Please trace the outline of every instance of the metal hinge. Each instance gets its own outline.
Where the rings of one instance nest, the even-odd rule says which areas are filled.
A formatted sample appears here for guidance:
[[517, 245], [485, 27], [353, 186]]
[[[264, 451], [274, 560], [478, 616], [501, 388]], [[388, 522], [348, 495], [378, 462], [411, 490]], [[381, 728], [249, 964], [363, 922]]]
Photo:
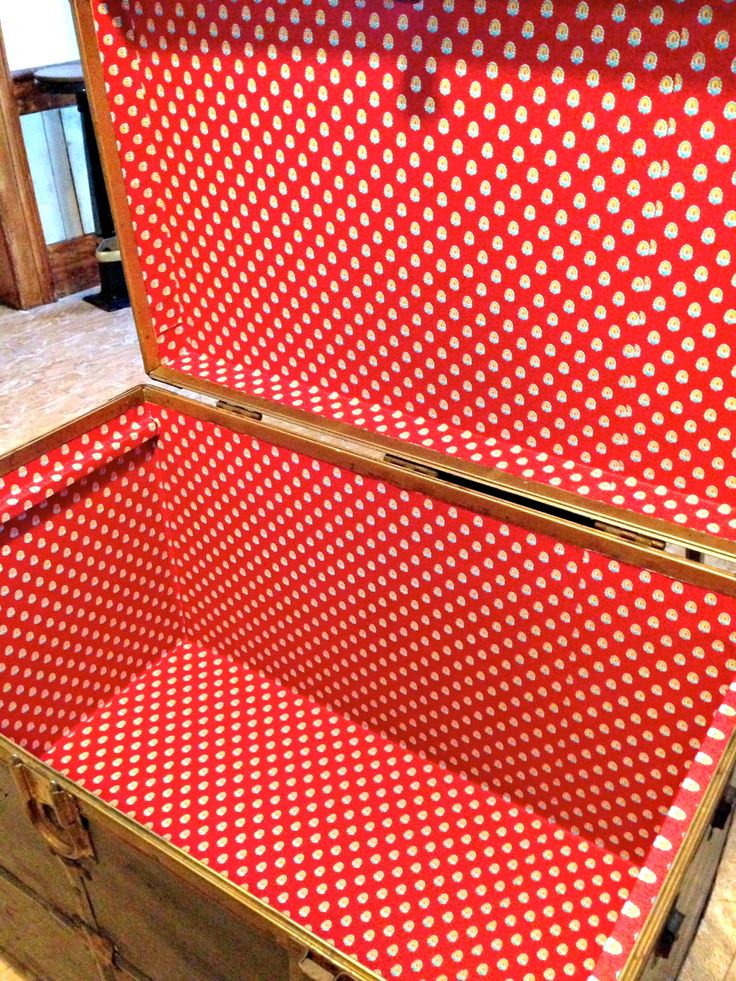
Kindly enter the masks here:
[[641, 533], [604, 522], [595, 520], [592, 524], [596, 529], [605, 533], [619, 538], [624, 541], [641, 546], [662, 551], [666, 550], [666, 541], [649, 536]]
[[262, 421], [262, 413], [256, 410], [223, 400], [216, 401], [216, 408], [223, 409], [228, 411], [255, 421]]
[[11, 772], [24, 804], [29, 819], [54, 854], [68, 862], [78, 862], [85, 859], [96, 859], [91, 839], [80, 812], [75, 798], [54, 781], [32, 770], [16, 757], [11, 762]]
[[577, 513], [536, 501], [526, 499], [520, 495], [501, 488], [490, 488], [471, 478], [433, 468], [403, 457], [386, 453], [383, 458], [384, 462], [412, 473], [485, 494], [500, 501], [504, 501], [530, 508], [579, 524], [587, 525], [627, 542], [659, 551], [666, 550], [666, 541], [602, 521], [585, 519]]
[[404, 470], [423, 476], [435, 479], [443, 479], [443, 475], [438, 470], [411, 460], [390, 454], [384, 454], [383, 461], [387, 464], [399, 467]]

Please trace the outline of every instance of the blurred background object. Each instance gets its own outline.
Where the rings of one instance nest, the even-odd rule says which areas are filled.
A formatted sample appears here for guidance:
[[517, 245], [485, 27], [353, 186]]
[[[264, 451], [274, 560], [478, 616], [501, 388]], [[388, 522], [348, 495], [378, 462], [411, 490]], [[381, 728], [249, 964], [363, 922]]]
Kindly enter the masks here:
[[37, 0], [32, 4], [18, 4], [12, 0], [0, 0], [0, 171], [5, 177], [0, 183], [0, 303], [24, 310], [102, 283], [102, 289], [88, 300], [109, 311], [129, 304], [121, 265], [113, 244], [114, 231], [82, 75], [72, 17], [67, 0]]

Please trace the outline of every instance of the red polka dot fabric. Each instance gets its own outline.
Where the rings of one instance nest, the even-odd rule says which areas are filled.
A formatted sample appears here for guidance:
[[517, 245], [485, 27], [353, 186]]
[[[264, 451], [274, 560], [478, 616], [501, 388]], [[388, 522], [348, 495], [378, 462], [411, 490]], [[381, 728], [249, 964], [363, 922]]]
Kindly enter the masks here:
[[[157, 434], [2, 526], [1, 545], [5, 654], [1, 663], [0, 712], [3, 733], [385, 978], [613, 978], [623, 965], [736, 725], [735, 601], [334, 466], [159, 406], [150, 405], [111, 424], [110, 432], [131, 432], [144, 419]], [[73, 444], [50, 453], [45, 466], [67, 465]]]
[[129, 689], [52, 752], [50, 761], [249, 890], [386, 977], [442, 978], [521, 977], [564, 977], [593, 966], [603, 938], [636, 882], [630, 865], [618, 857], [396, 744], [232, 659], [186, 644], [135, 680]]
[[153, 466], [155, 447], [153, 419], [142, 407], [75, 440], [0, 478], [0, 509], [5, 515], [0, 527], [0, 707], [0, 732], [38, 755], [105, 699], [124, 689], [131, 677], [165, 654], [180, 637], [178, 595], [169, 575], [169, 544]]
[[95, 0], [98, 40], [162, 363], [201, 379], [717, 535], [736, 537], [734, 512], [733, 235], [736, 217], [733, 147], [736, 143], [733, 22], [730, 4], [538, 0], [444, 0], [442, 4], [267, 2]]
[[735, 670], [736, 602], [617, 561], [247, 437], [226, 435], [213, 423], [193, 423], [162, 410], [159, 421], [160, 485], [172, 534], [172, 550], [188, 632], [208, 648], [247, 663], [478, 780], [525, 802], [628, 857], [643, 857]]
[[114, 422], [103, 424], [51, 453], [36, 458], [31, 466], [21, 466], [9, 476], [0, 476], [0, 523], [4, 524], [95, 471], [117, 462], [122, 454], [156, 437], [156, 422], [142, 406]]

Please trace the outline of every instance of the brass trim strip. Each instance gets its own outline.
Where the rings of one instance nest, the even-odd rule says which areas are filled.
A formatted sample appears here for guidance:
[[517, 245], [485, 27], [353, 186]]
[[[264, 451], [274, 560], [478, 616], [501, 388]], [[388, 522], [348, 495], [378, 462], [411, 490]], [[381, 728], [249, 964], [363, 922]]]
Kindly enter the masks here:
[[284, 426], [320, 434], [323, 443], [326, 436], [348, 441], [372, 458], [388, 454], [452, 475], [455, 479], [470, 481], [484, 486], [488, 493], [508, 494], [524, 498], [530, 506], [566, 512], [593, 523], [599, 521], [643, 537], [663, 540], [668, 544], [736, 564], [736, 542], [681, 526], [663, 519], [650, 517], [524, 478], [490, 467], [463, 460], [390, 437], [367, 432], [350, 425], [229, 389], [224, 386], [198, 379], [179, 371], [162, 366], [151, 372], [151, 379], [213, 397], [230, 404], [267, 417], [274, 427]]
[[573, 545], [595, 551], [619, 561], [650, 570], [704, 589], [736, 598], [736, 577], [721, 570], [632, 541], [627, 541], [605, 531], [579, 524], [567, 517], [562, 517], [494, 496], [492, 487], [481, 491], [433, 477], [429, 473], [397, 466], [387, 461], [383, 455], [372, 457], [362, 455], [354, 443], [321, 440], [314, 438], [321, 431], [278, 428], [266, 417], [259, 421], [234, 410], [216, 407], [158, 387], [144, 386], [143, 397], [151, 402], [268, 442], [273, 443], [362, 474], [384, 480], [407, 490], [419, 491], [435, 498]]

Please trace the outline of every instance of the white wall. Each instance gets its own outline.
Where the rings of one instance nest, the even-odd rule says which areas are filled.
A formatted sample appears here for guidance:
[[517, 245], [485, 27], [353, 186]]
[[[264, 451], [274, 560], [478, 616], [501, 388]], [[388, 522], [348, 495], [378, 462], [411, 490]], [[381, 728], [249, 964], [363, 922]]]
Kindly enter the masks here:
[[11, 71], [78, 60], [78, 50], [70, 8], [68, 0], [0, 0], [0, 24]]
[[[23, 116], [21, 123], [31, 173], [46, 241], [52, 243], [94, 231], [80, 117], [75, 106]], [[0, 26], [11, 71], [78, 60], [79, 55], [69, 0], [0, 0]]]

